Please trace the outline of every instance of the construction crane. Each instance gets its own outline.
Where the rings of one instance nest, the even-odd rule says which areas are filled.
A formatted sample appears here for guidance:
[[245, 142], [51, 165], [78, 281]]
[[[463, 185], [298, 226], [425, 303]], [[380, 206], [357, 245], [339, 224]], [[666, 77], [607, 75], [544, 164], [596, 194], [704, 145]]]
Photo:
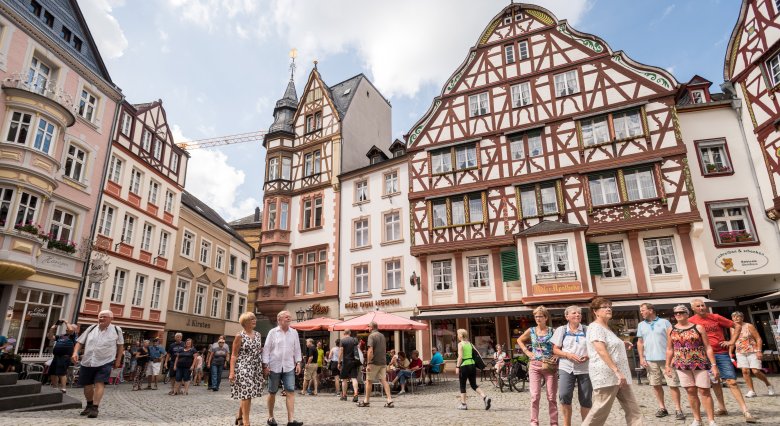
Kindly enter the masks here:
[[177, 143], [177, 146], [188, 151], [196, 149], [216, 147], [240, 143], [262, 141], [267, 131], [257, 131], [255, 132], [244, 133], [232, 135], [221, 136], [205, 139], [196, 140]]

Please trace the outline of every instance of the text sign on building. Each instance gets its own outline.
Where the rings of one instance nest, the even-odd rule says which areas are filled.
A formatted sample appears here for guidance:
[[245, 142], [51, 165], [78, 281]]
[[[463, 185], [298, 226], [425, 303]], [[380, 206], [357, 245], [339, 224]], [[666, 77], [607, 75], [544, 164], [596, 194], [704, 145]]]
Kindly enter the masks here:
[[581, 283], [577, 282], [570, 282], [566, 283], [556, 283], [534, 284], [533, 287], [533, 295], [555, 294], [566, 293], [581, 292], [582, 288]]
[[391, 299], [387, 299], [369, 300], [357, 302], [349, 302], [345, 303], [345, 309], [364, 309], [376, 307], [383, 307], [387, 306], [400, 305], [400, 298], [393, 298]]
[[762, 268], [768, 265], [769, 261], [765, 253], [759, 250], [753, 249], [732, 249], [722, 253], [715, 258], [715, 265], [724, 272], [729, 273], [745, 273]]

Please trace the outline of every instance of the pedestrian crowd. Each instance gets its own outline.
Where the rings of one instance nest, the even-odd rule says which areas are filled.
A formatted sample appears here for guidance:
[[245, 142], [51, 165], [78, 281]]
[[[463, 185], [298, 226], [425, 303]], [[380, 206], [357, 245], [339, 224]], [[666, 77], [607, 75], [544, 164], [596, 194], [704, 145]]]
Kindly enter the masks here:
[[[231, 397], [240, 402], [234, 424], [249, 425], [251, 401], [267, 391], [267, 426], [277, 426], [274, 411], [277, 392], [285, 399], [288, 426], [303, 425], [295, 417], [296, 388], [303, 395], [318, 395], [323, 385], [320, 380], [331, 380], [340, 401], [352, 401], [358, 407], [369, 407], [375, 385], [385, 397], [383, 408], [395, 408], [392, 388], [398, 388], [397, 396], [407, 393], [409, 385], [444, 371], [444, 358], [434, 346], [430, 363], [425, 366], [416, 350], [408, 354], [387, 348], [387, 341], [374, 322], [369, 324], [370, 334], [362, 341], [346, 329], [329, 351], [322, 343], [307, 339], [303, 348], [288, 311], [279, 312], [276, 326], [264, 338], [255, 330], [257, 318], [249, 311], [238, 318], [243, 329], [228, 347], [224, 335], [202, 352], [195, 348], [192, 340], [177, 332], [166, 350], [158, 339], [140, 340], [126, 347], [121, 327], [112, 324], [112, 311], [101, 311], [97, 322], [78, 335], [78, 327], [60, 319], [50, 328], [48, 336], [54, 343], [49, 371], [52, 385], [65, 393], [69, 370], [78, 365], [78, 382], [82, 386], [87, 403], [81, 415], [97, 418], [105, 386], [112, 378], [121, 379], [126, 371], [134, 390], [157, 389], [160, 375], [168, 375], [171, 385], [168, 395], [188, 395], [190, 387], [206, 382], [210, 391], [219, 392], [224, 368], [228, 369]], [[693, 419], [691, 426], [709, 425], [716, 426], [716, 416], [727, 416], [723, 388], [727, 386], [748, 424], [758, 421], [748, 410], [745, 399], [757, 396], [753, 377], [764, 383], [768, 396], [775, 393], [761, 367], [763, 340], [754, 326], [746, 322], [742, 313], [734, 312], [729, 319], [709, 311], [703, 300], [695, 299], [688, 305], [673, 307], [673, 321], [658, 316], [652, 303], [642, 303], [636, 334], [638, 365], [645, 369], [657, 403], [656, 418], [673, 415], [676, 420], [687, 420], [681, 397], [685, 394]], [[605, 425], [616, 399], [624, 411], [626, 424], [633, 426], [646, 424], [632, 389], [632, 376], [627, 357], [634, 345], [612, 332], [612, 303], [599, 296], [589, 304], [593, 321], [586, 325], [579, 305], [565, 308], [566, 324], [551, 328], [551, 315], [543, 305], [533, 310], [534, 324], [517, 339], [518, 346], [528, 358], [527, 367], [531, 405], [530, 425], [538, 426], [542, 396], [546, 401], [550, 425], [558, 426], [559, 414], [565, 426], [572, 425], [574, 392], [576, 388], [582, 425]], [[480, 396], [480, 409], [489, 410], [493, 400], [477, 383], [477, 370], [487, 368], [476, 346], [471, 343], [466, 329], [459, 329], [455, 370], [459, 383], [457, 410], [467, 410], [467, 386]], [[502, 346], [498, 344], [493, 358], [496, 372], [512, 362]], [[748, 389], [744, 396], [736, 381], [736, 369], [740, 369]], [[667, 408], [663, 383], [667, 384], [672, 404]], [[303, 382], [296, 387], [296, 378], [301, 374]]]

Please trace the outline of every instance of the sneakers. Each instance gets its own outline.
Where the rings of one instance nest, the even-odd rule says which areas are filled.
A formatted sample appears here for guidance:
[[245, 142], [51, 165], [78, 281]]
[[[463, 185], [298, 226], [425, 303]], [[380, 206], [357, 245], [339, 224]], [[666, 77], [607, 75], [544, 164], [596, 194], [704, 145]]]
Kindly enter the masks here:
[[716, 422], [714, 420], [709, 422], [709, 426], [717, 426]]
[[746, 398], [753, 398], [757, 396], [757, 395], [754, 391], [750, 390], [745, 395]]
[[398, 394], [398, 395], [402, 395], [406, 393], [406, 392], [403, 388]]
[[457, 407], [458, 410], [467, 410], [467, 405], [463, 403], [459, 403]]
[[675, 419], [678, 420], [685, 420], [686, 417], [682, 411], [677, 410], [676, 412], [675, 410]]
[[98, 407], [94, 406], [92, 406], [91, 408], [90, 406], [90, 411], [87, 415], [88, 418], [97, 418], [99, 413]]
[[669, 414], [666, 408], [660, 408], [656, 411], [655, 416], [655, 417], [660, 418], [668, 416]]
[[776, 394], [772, 386], [768, 386], [768, 395], [771, 396], [775, 396]]
[[483, 401], [485, 406], [485, 410], [489, 410], [491, 406], [491, 401], [492, 401], [490, 397], [486, 397], [482, 399], [484, 400]]
[[745, 419], [745, 422], [748, 423], [757, 423], [757, 418], [756, 418], [753, 416], [747, 411], [746, 410], [743, 414]]
[[697, 420], [693, 420], [693, 422], [689, 425], [692, 426], [701, 426], [701, 422]]

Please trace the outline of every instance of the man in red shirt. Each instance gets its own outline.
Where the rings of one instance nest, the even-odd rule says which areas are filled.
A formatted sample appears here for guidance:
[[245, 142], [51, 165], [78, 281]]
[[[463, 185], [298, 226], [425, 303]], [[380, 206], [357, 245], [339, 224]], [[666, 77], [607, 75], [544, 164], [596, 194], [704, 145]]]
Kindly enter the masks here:
[[[700, 325], [705, 329], [708, 340], [715, 353], [715, 360], [721, 377], [726, 383], [740, 406], [747, 423], [756, 423], [757, 419], [749, 413], [744, 399], [736, 380], [736, 372], [728, 354], [728, 348], [734, 344], [740, 332], [741, 326], [722, 316], [709, 312], [703, 300], [699, 299], [692, 299], [691, 305], [695, 315], [688, 320], [693, 324]], [[719, 406], [715, 414], [721, 416], [727, 415], [722, 387], [716, 383], [712, 388], [715, 393]], [[736, 328], [729, 341], [725, 339], [723, 328]]]

